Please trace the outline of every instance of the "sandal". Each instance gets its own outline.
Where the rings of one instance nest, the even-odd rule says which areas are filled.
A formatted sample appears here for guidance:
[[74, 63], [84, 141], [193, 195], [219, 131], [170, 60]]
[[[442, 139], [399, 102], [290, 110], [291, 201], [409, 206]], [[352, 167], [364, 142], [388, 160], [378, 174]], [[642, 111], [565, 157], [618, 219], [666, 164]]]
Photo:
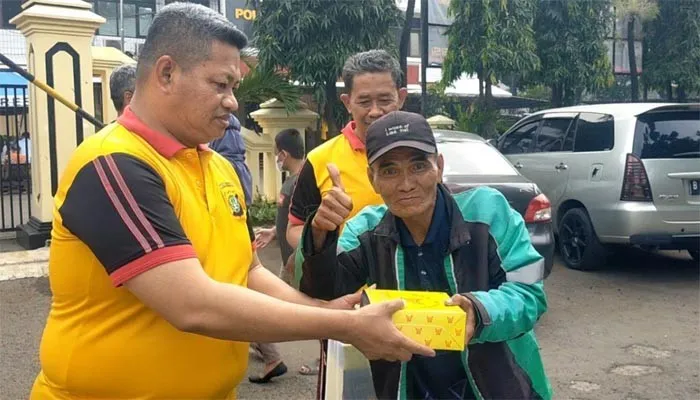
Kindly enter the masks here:
[[299, 374], [309, 376], [313, 375], [317, 375], [319, 372], [319, 360], [316, 360], [315, 367], [313, 368], [306, 364], [301, 366], [298, 371]]
[[274, 367], [270, 372], [263, 376], [252, 376], [248, 378], [251, 383], [262, 384], [268, 383], [271, 379], [283, 375], [288, 372], [287, 366], [283, 363], [285, 362], [281, 362]]

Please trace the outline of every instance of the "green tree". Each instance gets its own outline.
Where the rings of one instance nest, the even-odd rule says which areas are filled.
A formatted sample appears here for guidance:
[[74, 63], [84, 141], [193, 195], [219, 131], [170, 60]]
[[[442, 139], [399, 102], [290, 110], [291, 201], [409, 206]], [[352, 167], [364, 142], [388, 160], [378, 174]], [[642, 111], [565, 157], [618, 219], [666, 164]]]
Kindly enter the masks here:
[[605, 40], [613, 24], [610, 0], [550, 0], [539, 2], [534, 27], [537, 46], [537, 53], [541, 62], [541, 68], [531, 76], [531, 81], [551, 87], [551, 101], [553, 106], [572, 105], [579, 102], [584, 90], [594, 91], [609, 86], [613, 83], [613, 75]]
[[631, 101], [639, 101], [638, 68], [636, 64], [636, 52], [634, 44], [636, 40], [635, 33], [636, 25], [645, 23], [655, 18], [659, 11], [656, 0], [614, 0], [615, 11], [619, 19], [627, 23], [627, 42], [630, 72], [631, 90]]
[[296, 111], [298, 107], [301, 94], [300, 89], [289, 82], [285, 75], [269, 68], [265, 68], [259, 65], [248, 51], [244, 50], [242, 57], [243, 61], [249, 69], [249, 72], [244, 76], [235, 92], [236, 97], [239, 102], [239, 108], [237, 112], [238, 119], [244, 122], [247, 115], [246, 105], [253, 104], [258, 104], [273, 98], [275, 98], [284, 104], [286, 111], [289, 113]]
[[[442, 87], [447, 87], [464, 73], [477, 75], [480, 82], [478, 110], [487, 114], [494, 110], [492, 91], [493, 84], [513, 74], [526, 74], [537, 69], [539, 65], [532, 26], [535, 14], [536, 0], [451, 0], [448, 12], [454, 19], [453, 24], [447, 29], [448, 49], [443, 65]], [[481, 134], [488, 137], [493, 136], [496, 129], [494, 120], [483, 126]]]
[[259, 50], [258, 59], [263, 67], [287, 71], [290, 79], [312, 88], [322, 110], [323, 118], [327, 123], [330, 136], [337, 134], [339, 126], [348, 116], [338, 99], [336, 83], [341, 74], [344, 62], [351, 55], [357, 52], [380, 48], [396, 52], [396, 32], [400, 30], [403, 18], [394, 0], [266, 0], [259, 3], [259, 12], [254, 24], [254, 44]]
[[677, 101], [687, 101], [687, 93], [700, 91], [700, 9], [697, 0], [658, 0], [659, 12], [658, 18], [648, 22], [645, 26], [645, 45], [644, 72], [642, 78], [646, 86], [654, 88], [665, 94], [668, 101], [674, 100], [673, 91], [673, 86], [677, 84]]

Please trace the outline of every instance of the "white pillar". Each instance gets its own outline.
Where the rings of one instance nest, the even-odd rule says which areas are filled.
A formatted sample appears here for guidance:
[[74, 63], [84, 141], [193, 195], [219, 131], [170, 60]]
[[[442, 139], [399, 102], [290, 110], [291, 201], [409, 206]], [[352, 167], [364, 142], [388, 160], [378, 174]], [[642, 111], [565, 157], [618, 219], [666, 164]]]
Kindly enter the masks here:
[[[263, 128], [262, 137], [251, 132], [248, 136], [251, 134], [257, 136], [257, 138], [248, 137], [251, 144], [255, 141], [257, 147], [260, 148], [264, 155], [264, 168], [263, 175], [264, 183], [261, 192], [267, 199], [272, 200], [276, 199], [281, 188], [281, 173], [276, 169], [274, 151], [274, 138], [281, 130], [292, 128], [296, 129], [301, 133], [302, 139], [305, 137], [304, 133], [306, 128], [317, 122], [318, 114], [309, 110], [305, 104], [300, 102], [300, 107], [295, 113], [287, 114], [282, 103], [276, 99], [272, 99], [260, 105], [260, 109], [251, 113], [251, 117]], [[256, 168], [258, 161], [256, 157]]]
[[[76, 103], [78, 91], [81, 97], [80, 106], [89, 112], [93, 110], [93, 69], [91, 46], [96, 29], [105, 22], [104, 18], [92, 12], [90, 3], [78, 0], [30, 0], [22, 5], [23, 11], [11, 20], [26, 38], [28, 71], [38, 79], [52, 85], [61, 95]], [[76, 114], [55, 99], [51, 111], [48, 95], [33, 85], [29, 85], [30, 118], [29, 125], [32, 142], [32, 195], [30, 203], [32, 216], [28, 224], [22, 225], [16, 240], [25, 248], [43, 247], [50, 234], [53, 206], [53, 196], [59, 178], [73, 151], [79, 143], [78, 127], [82, 129], [83, 138], [94, 133], [94, 126], [86, 120], [80, 119], [80, 126], [76, 125]], [[46, 54], [53, 54], [52, 62], [47, 64]]]

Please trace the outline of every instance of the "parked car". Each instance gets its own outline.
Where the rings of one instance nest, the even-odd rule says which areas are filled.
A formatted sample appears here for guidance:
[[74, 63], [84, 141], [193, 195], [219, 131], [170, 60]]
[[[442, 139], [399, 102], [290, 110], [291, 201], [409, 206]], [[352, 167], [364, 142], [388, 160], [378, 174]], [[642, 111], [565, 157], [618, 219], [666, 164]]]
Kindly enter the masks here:
[[478, 135], [463, 132], [440, 130], [434, 130], [439, 151], [443, 154], [445, 163], [444, 170], [444, 183], [454, 193], [462, 192], [478, 186], [489, 186], [501, 192], [513, 208], [523, 216], [534, 247], [545, 259], [545, 278], [551, 272], [555, 245], [551, 220], [550, 202], [535, 184], [520, 174], [505, 157]]
[[539, 186], [551, 201], [555, 232], [558, 237], [561, 256], [568, 267], [582, 271], [604, 266], [606, 255], [618, 245], [634, 245], [648, 248], [686, 250], [697, 262], [700, 239], [700, 104], [667, 104], [629, 103], [578, 106], [546, 110], [531, 114], [518, 122], [497, 140], [497, 147], [523, 174]]

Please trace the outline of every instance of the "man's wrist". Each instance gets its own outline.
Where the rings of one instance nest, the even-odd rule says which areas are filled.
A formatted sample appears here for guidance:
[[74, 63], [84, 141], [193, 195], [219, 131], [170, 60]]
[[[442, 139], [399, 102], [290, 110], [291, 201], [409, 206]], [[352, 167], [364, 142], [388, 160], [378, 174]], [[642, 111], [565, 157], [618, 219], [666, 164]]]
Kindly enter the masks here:
[[323, 249], [327, 236], [328, 232], [324, 230], [316, 228], [312, 225], [311, 230], [312, 228], [311, 234], [313, 243], [313, 248], [315, 253], [319, 252]]
[[348, 310], [333, 310], [333, 316], [328, 338], [339, 341], [343, 343], [352, 343], [354, 338], [352, 328], [355, 324], [354, 321], [356, 317], [356, 312]]

